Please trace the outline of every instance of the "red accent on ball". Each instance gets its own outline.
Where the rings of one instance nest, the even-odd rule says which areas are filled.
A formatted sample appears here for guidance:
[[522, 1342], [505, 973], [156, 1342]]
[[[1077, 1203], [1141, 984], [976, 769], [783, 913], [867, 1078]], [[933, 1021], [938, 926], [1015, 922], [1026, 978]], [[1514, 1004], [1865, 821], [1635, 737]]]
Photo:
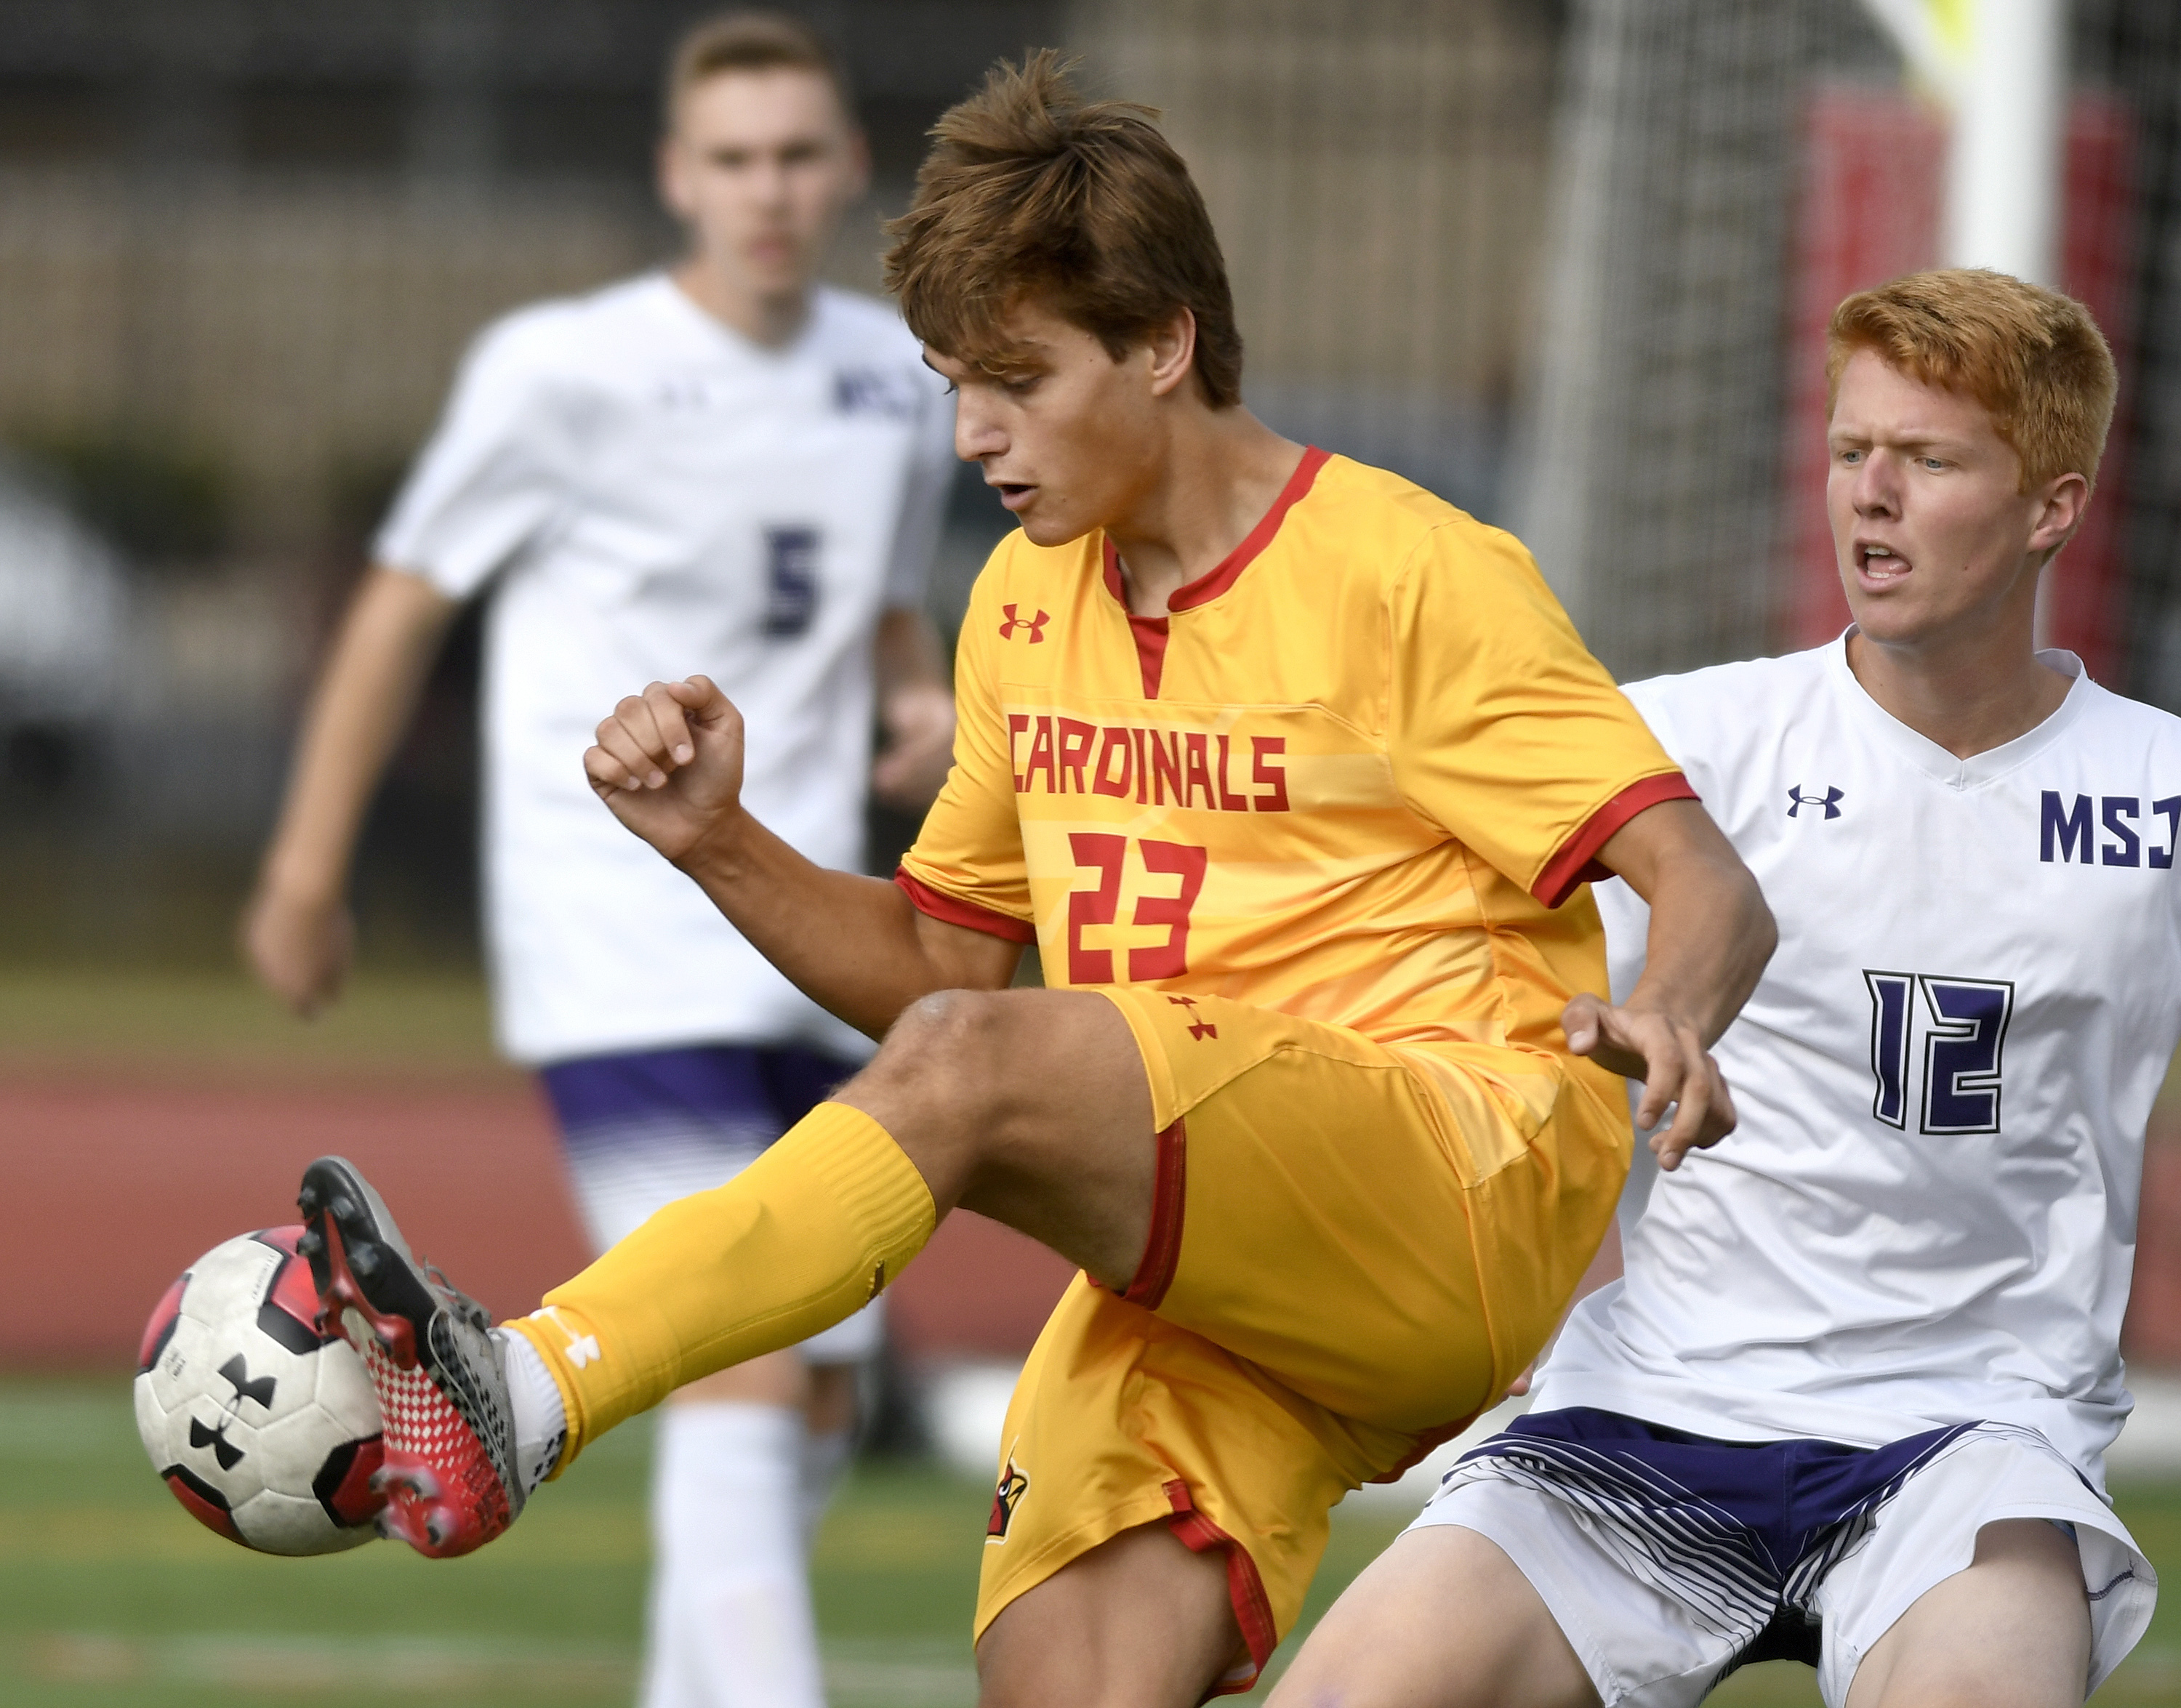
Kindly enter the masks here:
[[278, 1269], [265, 1302], [289, 1315], [322, 1340], [332, 1337], [318, 1334], [319, 1303], [310, 1264], [298, 1253], [296, 1242], [306, 1230], [300, 1225], [260, 1230], [253, 1237], [286, 1253], [287, 1260]]
[[166, 1474], [165, 1480], [179, 1501], [206, 1527], [238, 1544], [247, 1545], [227, 1507], [206, 1497], [179, 1468]]
[[185, 1271], [163, 1295], [148, 1320], [141, 1341], [137, 1368], [139, 1375], [151, 1369], [170, 1338], [179, 1318], [181, 1298], [191, 1275]]

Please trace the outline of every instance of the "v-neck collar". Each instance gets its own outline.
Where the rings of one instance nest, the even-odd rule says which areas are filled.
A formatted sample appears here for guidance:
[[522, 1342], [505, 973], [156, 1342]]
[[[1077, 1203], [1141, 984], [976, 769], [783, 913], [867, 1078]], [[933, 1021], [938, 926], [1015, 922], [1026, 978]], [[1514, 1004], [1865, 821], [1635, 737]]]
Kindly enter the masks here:
[[1254, 559], [1261, 554], [1276, 536], [1289, 510], [1307, 493], [1331, 454], [1314, 446], [1308, 448], [1269, 509], [1239, 544], [1212, 570], [1168, 595], [1168, 614], [1140, 616], [1129, 610], [1117, 549], [1109, 534], [1100, 536], [1105, 587], [1126, 618], [1136, 649], [1145, 699], [1159, 698], [1165, 653], [1169, 637], [1169, 615], [1206, 605], [1229, 590]]
[[[1211, 570], [1176, 589], [1168, 598], [1168, 614], [1189, 610], [1209, 603], [1229, 590], [1251, 561], [1272, 543], [1289, 510], [1308, 493], [1320, 471], [1331, 458], [1328, 452], [1310, 446], [1268, 510], [1239, 544]], [[1126, 611], [1128, 605], [1117, 549], [1110, 536], [1102, 534], [1102, 558], [1107, 588]], [[1139, 618], [1130, 611], [1131, 620], [1164, 621], [1162, 616]]]
[[741, 363], [759, 366], [784, 366], [801, 355], [817, 336], [825, 310], [823, 286], [812, 288], [803, 320], [790, 339], [776, 346], [763, 344], [714, 314], [683, 289], [670, 270], [662, 269], [654, 274], [665, 312], [704, 344], [712, 355], [724, 355]]
[[2093, 691], [2090, 680], [2078, 655], [2062, 649], [2044, 649], [2035, 654], [2040, 664], [2073, 679], [2060, 705], [2029, 730], [2009, 741], [1963, 759], [1887, 712], [1858, 680], [1847, 660], [1847, 642], [1857, 629], [1852, 624], [1830, 647], [1826, 662], [1827, 674], [1864, 722], [1910, 764], [1938, 781], [1958, 790], [1975, 786], [2010, 773], [2062, 737], [2083, 714]]

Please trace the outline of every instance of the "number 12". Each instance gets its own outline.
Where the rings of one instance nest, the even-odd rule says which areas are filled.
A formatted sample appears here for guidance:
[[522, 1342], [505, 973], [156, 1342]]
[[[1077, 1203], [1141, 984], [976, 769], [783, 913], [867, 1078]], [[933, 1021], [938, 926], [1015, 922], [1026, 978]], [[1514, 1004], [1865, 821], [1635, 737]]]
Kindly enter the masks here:
[[1992, 1133], [2000, 1131], [2003, 1044], [2013, 1012], [2013, 983], [1864, 971], [1872, 1004], [1872, 1063], [1877, 1085], [1872, 1110], [1877, 1119], [1900, 1130], [1907, 1127], [1913, 993], [1920, 989], [1930, 1017], [1925, 1030], [1920, 1105], [1920, 1132], [1935, 1135]]

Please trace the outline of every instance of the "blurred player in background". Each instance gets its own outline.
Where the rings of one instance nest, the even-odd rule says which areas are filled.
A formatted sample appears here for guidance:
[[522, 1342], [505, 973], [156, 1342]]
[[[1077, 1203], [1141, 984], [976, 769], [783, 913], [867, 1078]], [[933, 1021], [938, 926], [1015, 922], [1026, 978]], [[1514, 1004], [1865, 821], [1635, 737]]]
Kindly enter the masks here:
[[[1496, 1399], [1557, 1319], [1617, 1202], [1631, 1141], [1620, 1071], [1644, 1077], [1648, 1116], [1679, 1103], [1668, 1150], [1716, 1142], [1733, 1116], [1706, 1047], [1755, 982], [1771, 933], [1755, 884], [1560, 609], [1521, 545], [1394, 475], [1282, 439], [1242, 404], [1240, 343], [1219, 245], [1188, 168], [1139, 107], [1078, 96], [1050, 54], [1001, 70], [941, 120], [887, 267], [930, 362], [959, 388], [956, 439], [1020, 522], [980, 576], [960, 636], [956, 765], [894, 884], [815, 864], [766, 829], [744, 785], [744, 716], [712, 680], [657, 682], [618, 702], [584, 763], [612, 813], [683, 869], [802, 987], [885, 1042], [872, 1064], [734, 1182], [669, 1208], [498, 1335], [417, 1265], [369, 1186], [338, 1158], [313, 1163], [299, 1198], [323, 1298], [364, 1353], [387, 1411], [388, 1530], [436, 1555], [480, 1546], [518, 1516], [539, 1477], [682, 1382], [837, 1321], [883, 1289], [958, 1204], [1008, 1222], [1084, 1266], [1041, 1334], [1010, 1407], [986, 1533], [976, 1631], [986, 1702], [1179, 1708], [1251, 1683], [1300, 1607], [1337, 1500], [1358, 1481], [1389, 1475]], [[1655, 907], [1652, 959], [1626, 1004], [1606, 1007], [1602, 935], [1585, 880], [1623, 872]], [[1035, 940], [1049, 989], [1009, 989], [1024, 945]]]
[[[2156, 1577], [2101, 1494], [2104, 1455], [2130, 1408], [2121, 1357], [2146, 1120], [2181, 1032], [2181, 720], [2098, 688], [2071, 653], [2034, 650], [2038, 577], [2083, 518], [2115, 399], [2114, 366], [2087, 311], [2068, 299], [1990, 272], [1913, 274], [1844, 302], [1831, 325], [1829, 514], [1854, 627], [1823, 648], [1634, 684], [1628, 691], [1762, 882], [1781, 924], [1781, 949], [1719, 1050], [1743, 1120], [1731, 1143], [1656, 1182], [1627, 1245], [1626, 1278], [1583, 1301], [1538, 1380], [1534, 1410], [1463, 1459], [1413, 1529], [1354, 1584], [1306, 1645], [1276, 1700], [1368, 1708], [1680, 1708], [1746, 1660], [1806, 1659], [1830, 1708], [2070, 1708], [2111, 1673], [2150, 1622]], [[1618, 990], [1641, 972], [1648, 923], [1643, 901], [1617, 883], [1599, 887]]]
[[[837, 63], [817, 36], [789, 19], [732, 14], [693, 29], [671, 60], [659, 170], [663, 199], [688, 232], [687, 257], [672, 270], [516, 312], [487, 330], [467, 356], [444, 419], [395, 505], [311, 708], [285, 807], [244, 928], [249, 957], [268, 985], [304, 1015], [335, 996], [351, 955], [345, 876], [364, 809], [458, 603], [492, 589], [485, 678], [485, 862], [498, 1037], [510, 1055], [541, 1069], [590, 1237], [603, 1251], [665, 1203], [729, 1178], [869, 1055], [867, 1041], [792, 988], [691, 883], [618, 827], [589, 790], [581, 760], [599, 709], [648, 678], [709, 673], [754, 710], [746, 795], [791, 843], [823, 865], [859, 864], [867, 778], [891, 801], [920, 811], [945, 775], [952, 703], [921, 600], [952, 465], [950, 406], [892, 309], [814, 283], [838, 218], [865, 190], [868, 159]], [[798, 1708], [821, 1700], [803, 1558], [809, 1530], [848, 1449], [856, 1364], [877, 1347], [875, 1308], [808, 1342], [683, 1388], [660, 1430], [647, 1704]], [[874, 698], [889, 742], [873, 770]]]

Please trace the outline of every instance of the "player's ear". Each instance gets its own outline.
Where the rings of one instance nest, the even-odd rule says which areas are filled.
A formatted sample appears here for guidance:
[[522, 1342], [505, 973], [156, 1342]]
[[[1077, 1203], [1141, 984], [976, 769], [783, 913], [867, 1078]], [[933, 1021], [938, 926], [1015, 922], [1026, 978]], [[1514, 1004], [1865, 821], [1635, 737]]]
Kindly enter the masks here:
[[1165, 396], [1174, 391], [1193, 372], [1196, 328], [1192, 311], [1184, 306], [1178, 307], [1165, 323], [1151, 331], [1145, 342], [1151, 362], [1151, 388], [1154, 396]]
[[2040, 495], [2042, 502], [2028, 544], [2032, 553], [2043, 553], [2048, 557], [2064, 545], [2080, 523], [2089, 504], [2090, 492], [2088, 482], [2080, 473], [2068, 473], [2047, 482]]
[[850, 123], [847, 133], [848, 168], [842, 201], [842, 207], [851, 207], [861, 201], [870, 190], [872, 173], [871, 153], [867, 136], [861, 127]]
[[686, 223], [693, 218], [693, 207], [687, 179], [686, 152], [678, 146], [676, 134], [671, 128], [659, 139], [655, 160], [656, 188], [661, 202], [672, 215]]

